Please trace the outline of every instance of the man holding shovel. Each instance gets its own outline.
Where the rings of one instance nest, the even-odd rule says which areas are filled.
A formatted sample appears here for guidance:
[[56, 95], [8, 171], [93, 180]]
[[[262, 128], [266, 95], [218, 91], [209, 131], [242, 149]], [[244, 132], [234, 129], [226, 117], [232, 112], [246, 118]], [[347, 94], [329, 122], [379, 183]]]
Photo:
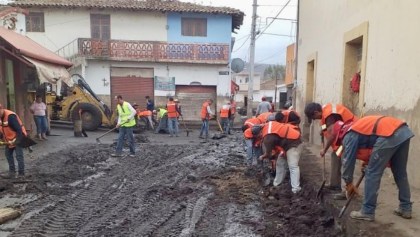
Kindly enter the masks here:
[[136, 124], [135, 119], [136, 111], [128, 102], [124, 101], [121, 95], [117, 95], [117, 101], [118, 121], [116, 127], [119, 128], [119, 132], [116, 150], [115, 154], [114, 152], [111, 156], [116, 157], [122, 157], [122, 151], [124, 143], [125, 137], [127, 137], [129, 144], [130, 153], [129, 157], [135, 157], [135, 150], [134, 141], [133, 128]]
[[343, 172], [342, 177], [346, 184], [347, 196], [357, 193], [357, 188], [353, 184], [353, 175], [355, 167], [356, 159], [362, 160], [364, 164], [365, 180], [363, 203], [360, 211], [354, 211], [349, 214], [351, 218], [360, 220], [373, 221], [375, 217], [375, 212], [380, 183], [385, 167], [390, 166], [398, 189], [399, 207], [394, 210], [394, 214], [406, 219], [411, 219], [412, 207], [410, 189], [407, 174], [407, 164], [410, 140], [414, 135], [405, 122], [395, 118], [386, 116], [366, 116], [354, 122], [346, 123], [339, 121], [328, 128], [335, 138], [335, 144], [343, 146], [338, 149], [338, 156], [342, 156], [342, 168]]

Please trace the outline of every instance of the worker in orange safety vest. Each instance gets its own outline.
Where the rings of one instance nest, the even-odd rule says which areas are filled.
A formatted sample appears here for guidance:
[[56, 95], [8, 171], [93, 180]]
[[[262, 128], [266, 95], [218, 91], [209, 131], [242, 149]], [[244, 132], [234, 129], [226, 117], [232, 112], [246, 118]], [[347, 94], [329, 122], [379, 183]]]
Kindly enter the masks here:
[[14, 178], [16, 170], [14, 160], [13, 153], [15, 153], [16, 158], [18, 166], [18, 175], [22, 178], [25, 174], [25, 168], [24, 159], [23, 148], [17, 145], [27, 134], [26, 130], [21, 120], [17, 114], [10, 110], [5, 109], [0, 103], [0, 134], [4, 142], [9, 144], [5, 146], [5, 155], [7, 159], [9, 167], [9, 178]]
[[178, 137], [179, 125], [178, 121], [178, 117], [182, 115], [177, 104], [174, 102], [174, 98], [173, 97], [169, 97], [168, 102], [166, 106], [167, 110], [168, 122], [168, 127], [170, 135], [168, 136], [173, 137], [174, 135], [177, 137]]
[[390, 165], [395, 181], [399, 191], [399, 207], [394, 210], [394, 214], [407, 219], [411, 218], [412, 207], [410, 189], [407, 173], [407, 164], [410, 140], [414, 135], [405, 122], [392, 117], [378, 115], [376, 116], [366, 116], [354, 122], [350, 122], [346, 123], [339, 121], [328, 127], [329, 132], [335, 137], [334, 142], [341, 147], [338, 151], [342, 159], [342, 178], [346, 184], [346, 190], [348, 195], [358, 190], [353, 184], [353, 176], [356, 159], [362, 160], [365, 166], [365, 181], [363, 203], [360, 211], [354, 211], [350, 213], [350, 217], [356, 219], [369, 221], [373, 221], [375, 217], [375, 211], [381, 178], [386, 167]]
[[[335, 104], [329, 103], [323, 106], [317, 103], [308, 103], [305, 108], [305, 114], [307, 117], [309, 122], [319, 119], [321, 128], [321, 134], [325, 139], [326, 142], [320, 152], [321, 157], [324, 157], [327, 150], [331, 147], [333, 151], [331, 154], [331, 162], [330, 183], [326, 186], [332, 190], [341, 191], [341, 159], [338, 158], [335, 152], [337, 151], [338, 147], [333, 144], [334, 137], [327, 133], [327, 127], [333, 124], [337, 121], [349, 122], [357, 120], [357, 117], [347, 108], [343, 105], [339, 104]], [[345, 199], [344, 192], [335, 196], [336, 199]]]
[[[214, 115], [210, 107], [212, 105], [213, 101], [212, 99], [207, 99], [202, 105], [200, 116], [202, 121], [202, 124], [199, 137], [200, 138], [204, 139], [205, 138], [206, 140], [208, 139], [209, 125], [209, 121]], [[206, 136], [204, 137], [203, 136], [204, 134]]]
[[231, 107], [230, 102], [226, 102], [228, 103], [224, 104], [220, 110], [221, 125], [224, 134], [231, 134], [230, 129], [230, 123], [231, 111]]
[[[289, 167], [291, 184], [293, 193], [297, 193], [301, 190], [300, 183], [300, 174], [299, 161], [302, 148], [301, 134], [295, 125], [280, 123], [276, 121], [271, 121], [263, 125], [253, 127], [252, 132], [255, 137], [262, 139], [262, 144], [264, 152], [260, 157], [260, 161], [270, 157], [273, 150], [279, 145], [286, 152], [287, 162]], [[276, 164], [276, 176], [273, 183], [274, 186], [280, 185], [284, 176], [280, 173], [284, 171], [284, 167], [278, 167]], [[276, 161], [280, 165], [284, 163]]]

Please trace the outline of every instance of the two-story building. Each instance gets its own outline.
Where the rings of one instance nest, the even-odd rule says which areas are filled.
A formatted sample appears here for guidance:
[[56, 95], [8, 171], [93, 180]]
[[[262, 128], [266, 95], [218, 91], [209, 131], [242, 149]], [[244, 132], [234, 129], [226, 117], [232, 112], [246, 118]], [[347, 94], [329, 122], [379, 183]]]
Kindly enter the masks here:
[[233, 8], [203, 6], [197, 4], [166, 0], [145, 0], [141, 1], [121, 0], [88, 1], [82, 0], [16, 0], [9, 5], [21, 7], [30, 11], [27, 18], [26, 35], [37, 42], [73, 62], [72, 73], [79, 73], [84, 77], [94, 91], [107, 103], [113, 105], [113, 98], [117, 95], [121, 95], [128, 101], [143, 105], [146, 96], [154, 97], [157, 105], [165, 105], [168, 96], [175, 96], [183, 103], [184, 119], [197, 121], [203, 100], [229, 97], [231, 93], [231, 84], [228, 66], [233, 42], [231, 33], [242, 24], [244, 13]]

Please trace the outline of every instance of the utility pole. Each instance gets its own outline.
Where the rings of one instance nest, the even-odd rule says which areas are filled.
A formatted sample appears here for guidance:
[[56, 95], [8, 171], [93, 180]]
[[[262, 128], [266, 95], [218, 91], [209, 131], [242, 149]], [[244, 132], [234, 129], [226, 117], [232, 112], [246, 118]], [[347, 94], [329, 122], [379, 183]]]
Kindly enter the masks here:
[[277, 92], [278, 78], [278, 74], [276, 71], [275, 89], [274, 102], [274, 109], [276, 109], [277, 105]]
[[248, 95], [247, 113], [247, 117], [249, 118], [253, 116], [253, 111], [252, 113], [253, 107], [253, 89], [254, 69], [255, 51], [256, 31], [257, 6], [257, 0], [253, 0], [253, 11], [252, 18], [251, 35], [250, 52], [249, 73]]

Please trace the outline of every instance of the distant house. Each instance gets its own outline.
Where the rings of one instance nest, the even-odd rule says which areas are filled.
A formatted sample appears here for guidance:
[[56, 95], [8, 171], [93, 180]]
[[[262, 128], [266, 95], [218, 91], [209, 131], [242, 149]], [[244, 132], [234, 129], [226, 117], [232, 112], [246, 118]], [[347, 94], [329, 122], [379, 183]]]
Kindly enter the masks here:
[[73, 62], [72, 73], [79, 73], [84, 77], [94, 91], [109, 104], [114, 106], [113, 97], [120, 94], [129, 102], [136, 102], [141, 105], [147, 95], [154, 97], [157, 105], [165, 104], [168, 96], [177, 96], [183, 105], [184, 119], [199, 120], [199, 110], [204, 99], [228, 98], [232, 92], [228, 64], [231, 56], [232, 40], [231, 33], [242, 25], [244, 13], [233, 8], [203, 6], [197, 4], [165, 0], [145, 0], [141, 1], [123, 0], [90, 1], [80, 0], [18, 0], [9, 4], [29, 10], [26, 31], [26, 35], [37, 42]]
[[[235, 100], [237, 101], [238, 105], [245, 106], [246, 106], [249, 100], [248, 99], [249, 76], [249, 72], [245, 71], [241, 72], [234, 75], [234, 80], [239, 87], [239, 89], [236, 95], [235, 96]], [[260, 88], [261, 74], [255, 73], [253, 79], [253, 92], [254, 96], [259, 93]], [[254, 102], [258, 102], [259, 101], [255, 99], [257, 98], [253, 98]]]

